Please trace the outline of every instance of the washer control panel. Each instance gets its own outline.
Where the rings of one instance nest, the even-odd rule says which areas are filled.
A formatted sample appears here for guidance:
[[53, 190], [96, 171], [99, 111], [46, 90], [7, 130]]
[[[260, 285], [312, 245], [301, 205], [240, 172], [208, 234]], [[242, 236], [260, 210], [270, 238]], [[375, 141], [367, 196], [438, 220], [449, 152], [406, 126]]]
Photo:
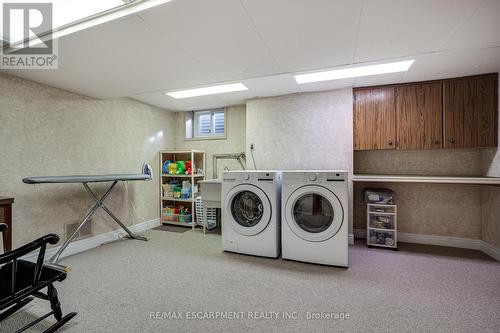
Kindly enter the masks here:
[[226, 182], [242, 181], [246, 182], [251, 181], [257, 181], [272, 182], [275, 180], [280, 178], [280, 173], [276, 172], [266, 171], [255, 171], [233, 171], [225, 172], [223, 176], [223, 181]]

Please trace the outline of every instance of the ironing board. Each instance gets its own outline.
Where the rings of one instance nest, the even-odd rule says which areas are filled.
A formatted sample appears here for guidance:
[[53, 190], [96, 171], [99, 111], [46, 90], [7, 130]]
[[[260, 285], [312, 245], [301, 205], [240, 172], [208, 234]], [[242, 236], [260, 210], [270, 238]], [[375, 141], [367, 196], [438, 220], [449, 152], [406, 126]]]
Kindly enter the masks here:
[[[148, 164], [144, 164], [143, 170], [143, 174], [121, 174], [99, 175], [86, 175], [64, 176], [55, 176], [25, 177], [22, 181], [27, 184], [64, 184], [81, 183], [96, 203], [93, 207], [87, 214], [70, 236], [53, 256], [49, 259], [49, 263], [57, 264], [62, 253], [67, 247], [71, 241], [75, 238], [79, 231], [98, 209], [101, 208], [127, 233], [129, 238], [146, 241], [148, 240], [147, 238], [136, 234], [131, 231], [104, 205], [104, 201], [108, 196], [119, 181], [147, 181], [152, 180], [152, 169]], [[105, 193], [99, 198], [88, 185], [90, 183], [101, 183], [104, 182], [113, 182]]]

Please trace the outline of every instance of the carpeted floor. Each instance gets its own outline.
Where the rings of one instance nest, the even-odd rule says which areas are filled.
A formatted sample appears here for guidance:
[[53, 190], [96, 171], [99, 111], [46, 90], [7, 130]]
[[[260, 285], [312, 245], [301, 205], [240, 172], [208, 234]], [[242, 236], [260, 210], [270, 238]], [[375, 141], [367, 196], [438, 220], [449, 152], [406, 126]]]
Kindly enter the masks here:
[[[118, 241], [65, 259], [63, 263], [74, 267], [68, 279], [58, 286], [64, 311], [78, 311], [78, 315], [62, 332], [347, 332], [500, 332], [500, 264], [480, 252], [428, 246], [402, 244], [400, 251], [366, 248], [361, 241], [349, 249], [350, 269], [344, 269], [280, 260], [265, 259], [221, 252], [220, 234], [204, 234], [199, 230], [182, 233], [154, 231], [147, 232], [151, 239], [148, 243], [129, 240]], [[48, 308], [44, 301], [36, 300], [24, 310], [1, 324], [0, 332], [11, 332]], [[308, 312], [333, 313], [333, 318], [308, 318]], [[218, 316], [222, 315], [237, 317], [230, 319], [197, 319], [192, 317]], [[29, 332], [39, 332], [48, 325], [40, 324]], [[160, 318], [150, 318], [152, 312], [160, 312]]]

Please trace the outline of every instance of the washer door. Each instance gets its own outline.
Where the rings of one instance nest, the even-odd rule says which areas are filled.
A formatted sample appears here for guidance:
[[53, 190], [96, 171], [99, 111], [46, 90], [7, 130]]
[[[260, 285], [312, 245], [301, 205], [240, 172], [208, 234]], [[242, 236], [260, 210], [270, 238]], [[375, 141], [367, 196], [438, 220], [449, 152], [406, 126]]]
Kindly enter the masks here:
[[235, 232], [242, 235], [249, 236], [257, 235], [265, 229], [270, 222], [271, 214], [271, 206], [269, 198], [266, 195], [261, 189], [255, 186], [247, 184], [243, 184], [235, 187], [228, 193], [225, 207], [229, 213], [227, 223], [229, 223]]
[[286, 221], [291, 230], [299, 237], [307, 241], [316, 242], [320, 242], [325, 241], [336, 235], [343, 223], [344, 217], [344, 213], [343, 208], [337, 196], [329, 190], [321, 186], [315, 185], [307, 185], [298, 189], [291, 194], [287, 200], [285, 208]]

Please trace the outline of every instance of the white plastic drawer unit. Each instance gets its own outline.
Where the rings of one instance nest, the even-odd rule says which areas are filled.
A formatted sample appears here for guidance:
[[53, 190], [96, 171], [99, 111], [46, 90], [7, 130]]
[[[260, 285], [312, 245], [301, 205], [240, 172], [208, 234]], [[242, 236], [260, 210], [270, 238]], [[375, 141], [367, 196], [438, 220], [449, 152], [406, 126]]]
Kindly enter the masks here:
[[371, 213], [370, 215], [369, 213], [369, 218], [368, 222], [370, 228], [383, 229], [395, 230], [395, 216], [393, 215], [387, 215], [383, 214]]
[[383, 213], [394, 214], [394, 216], [397, 212], [397, 205], [392, 205], [372, 204], [368, 204], [368, 212], [371, 213]]
[[379, 246], [397, 249], [397, 205], [371, 204], [367, 204], [367, 246]]
[[384, 247], [397, 248], [396, 231], [371, 229], [370, 228], [367, 240], [368, 245], [373, 246], [380, 246]]

